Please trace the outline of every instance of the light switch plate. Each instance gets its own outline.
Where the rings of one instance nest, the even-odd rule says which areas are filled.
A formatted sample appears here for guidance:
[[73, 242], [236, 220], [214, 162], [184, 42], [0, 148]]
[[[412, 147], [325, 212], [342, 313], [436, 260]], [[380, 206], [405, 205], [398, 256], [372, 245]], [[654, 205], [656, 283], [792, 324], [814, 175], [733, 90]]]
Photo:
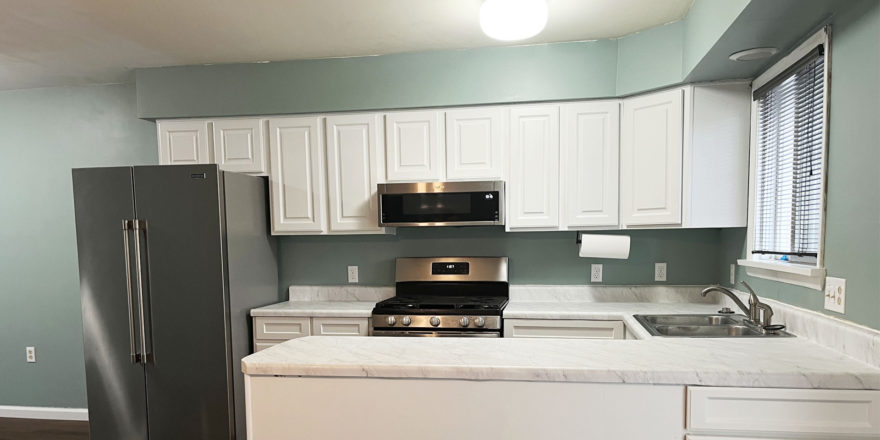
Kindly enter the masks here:
[[347, 270], [348, 276], [348, 282], [351, 283], [358, 283], [358, 266], [348, 266]]
[[844, 314], [845, 312], [846, 286], [846, 280], [841, 278], [826, 277], [824, 294], [825, 296], [824, 309]]
[[664, 263], [655, 263], [655, 281], [667, 281], [667, 263], [663, 262]]
[[603, 264], [591, 264], [591, 282], [602, 282]]

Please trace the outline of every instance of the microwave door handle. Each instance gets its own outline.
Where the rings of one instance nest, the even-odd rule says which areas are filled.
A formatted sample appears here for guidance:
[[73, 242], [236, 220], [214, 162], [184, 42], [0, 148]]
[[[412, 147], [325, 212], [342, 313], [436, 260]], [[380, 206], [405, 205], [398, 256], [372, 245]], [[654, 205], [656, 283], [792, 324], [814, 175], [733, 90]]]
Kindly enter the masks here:
[[140, 357], [137, 351], [136, 346], [135, 328], [134, 324], [135, 318], [135, 314], [131, 284], [132, 283], [129, 232], [132, 228], [132, 220], [122, 220], [122, 226], [124, 253], [126, 284], [130, 345], [130, 357], [132, 365], [140, 362]]

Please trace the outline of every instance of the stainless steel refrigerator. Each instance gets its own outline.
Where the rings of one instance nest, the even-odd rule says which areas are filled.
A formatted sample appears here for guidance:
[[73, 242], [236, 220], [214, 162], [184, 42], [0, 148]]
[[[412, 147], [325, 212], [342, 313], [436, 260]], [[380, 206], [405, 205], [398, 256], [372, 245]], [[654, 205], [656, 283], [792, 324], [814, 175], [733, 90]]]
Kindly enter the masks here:
[[240, 359], [250, 353], [251, 336], [248, 309], [279, 301], [275, 244], [269, 233], [266, 179], [221, 171], [214, 165], [191, 165], [73, 169], [73, 181], [90, 429], [93, 440], [245, 439], [244, 390]]

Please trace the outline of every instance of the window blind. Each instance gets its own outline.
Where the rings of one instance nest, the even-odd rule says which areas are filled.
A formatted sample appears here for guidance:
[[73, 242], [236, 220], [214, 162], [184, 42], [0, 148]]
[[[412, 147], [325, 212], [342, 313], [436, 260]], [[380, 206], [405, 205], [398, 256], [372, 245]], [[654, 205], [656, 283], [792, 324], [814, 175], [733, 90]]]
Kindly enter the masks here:
[[815, 258], [819, 253], [822, 210], [825, 127], [825, 58], [820, 46], [755, 92], [755, 98], [758, 102], [756, 188], [753, 254], [790, 255]]

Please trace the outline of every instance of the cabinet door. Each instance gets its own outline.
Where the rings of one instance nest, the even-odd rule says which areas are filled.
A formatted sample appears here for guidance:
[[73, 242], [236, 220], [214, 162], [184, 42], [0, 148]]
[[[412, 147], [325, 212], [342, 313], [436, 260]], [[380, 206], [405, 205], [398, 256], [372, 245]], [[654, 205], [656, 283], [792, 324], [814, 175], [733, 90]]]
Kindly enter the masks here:
[[624, 326], [622, 321], [578, 320], [532, 319], [504, 319], [504, 337], [537, 338], [563, 338], [586, 339], [624, 339]]
[[459, 109], [446, 111], [446, 174], [448, 180], [499, 180], [504, 178], [504, 163], [505, 109], [497, 106], [487, 108]]
[[327, 132], [327, 147], [330, 232], [382, 232], [383, 228], [378, 227], [377, 177], [378, 172], [376, 155], [380, 137], [377, 114], [353, 115], [330, 116], [326, 118]]
[[435, 181], [443, 179], [443, 158], [444, 154], [443, 129], [443, 112], [431, 111], [413, 111], [392, 113], [385, 115], [387, 181]]
[[624, 100], [621, 130], [621, 214], [623, 225], [656, 225], [681, 224], [683, 120], [683, 90], [678, 89]]
[[319, 336], [367, 336], [369, 331], [368, 318], [346, 318], [324, 317], [312, 317], [312, 335]]
[[270, 153], [271, 157], [270, 188], [272, 233], [296, 232], [319, 232], [326, 231], [326, 220], [324, 148], [323, 136], [319, 117], [303, 117], [301, 118], [274, 118], [269, 120]]
[[559, 174], [559, 106], [515, 106], [510, 109], [511, 128], [510, 137], [510, 174], [508, 182], [509, 191], [508, 196], [509, 208], [507, 225], [508, 229], [526, 228], [557, 228], [559, 224], [558, 200]]
[[311, 335], [310, 319], [307, 317], [256, 317], [254, 320], [254, 335], [255, 339], [261, 342], [282, 341]]
[[264, 126], [265, 120], [257, 119], [222, 119], [213, 122], [214, 157], [216, 162], [222, 170], [246, 173], [267, 174], [267, 155], [264, 137]]
[[209, 122], [204, 120], [164, 120], [157, 122], [157, 131], [159, 143], [159, 164], [164, 165], [197, 164], [212, 163], [210, 152]]
[[562, 177], [560, 190], [562, 207], [562, 225], [574, 229], [584, 227], [614, 226], [618, 225], [619, 139], [619, 101], [596, 101], [563, 105], [561, 119], [561, 157]]

